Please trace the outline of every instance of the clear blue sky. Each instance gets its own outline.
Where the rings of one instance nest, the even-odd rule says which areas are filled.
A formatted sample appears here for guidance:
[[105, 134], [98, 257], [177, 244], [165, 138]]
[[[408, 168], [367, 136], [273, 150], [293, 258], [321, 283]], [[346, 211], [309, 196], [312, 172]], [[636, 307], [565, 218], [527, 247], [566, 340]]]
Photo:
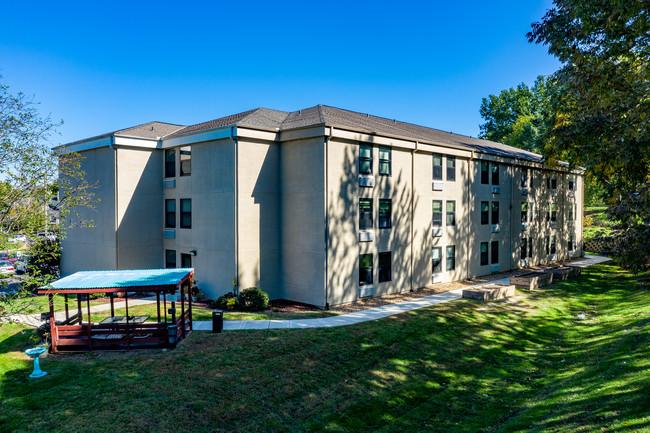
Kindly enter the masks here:
[[259, 107], [292, 111], [319, 104], [324, 104], [475, 136], [479, 133], [481, 98], [522, 82], [532, 84], [536, 76], [556, 71], [560, 64], [548, 54], [545, 47], [528, 43], [525, 34], [551, 5], [551, 0], [381, 2], [349, 1], [321, 2], [220, 2], [216, 1], [154, 2], [96, 2], [4, 1], [0, 31], [0, 73], [13, 92], [21, 91], [41, 102], [40, 111], [65, 122], [53, 144], [64, 143], [154, 120], [182, 124], [192, 124]]

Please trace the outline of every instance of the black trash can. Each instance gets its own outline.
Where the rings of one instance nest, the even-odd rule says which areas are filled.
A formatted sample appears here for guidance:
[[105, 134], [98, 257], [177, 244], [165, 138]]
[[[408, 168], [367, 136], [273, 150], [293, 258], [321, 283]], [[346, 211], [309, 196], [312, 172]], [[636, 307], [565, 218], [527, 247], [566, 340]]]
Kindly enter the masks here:
[[212, 332], [215, 333], [221, 333], [223, 329], [223, 318], [224, 312], [221, 310], [214, 310], [212, 314]]

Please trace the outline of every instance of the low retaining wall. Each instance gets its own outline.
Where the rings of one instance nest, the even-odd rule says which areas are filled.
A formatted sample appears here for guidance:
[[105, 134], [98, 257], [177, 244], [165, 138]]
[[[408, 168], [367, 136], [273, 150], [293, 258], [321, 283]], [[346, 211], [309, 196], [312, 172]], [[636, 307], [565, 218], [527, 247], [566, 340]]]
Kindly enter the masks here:
[[510, 277], [510, 283], [514, 285], [518, 288], [523, 289], [534, 290], [547, 285], [551, 284], [553, 280], [553, 274], [545, 272], [534, 272], [525, 274], [514, 277]]
[[485, 286], [477, 287], [463, 290], [462, 297], [465, 298], [486, 301], [501, 299], [515, 295], [515, 285], [490, 284]]

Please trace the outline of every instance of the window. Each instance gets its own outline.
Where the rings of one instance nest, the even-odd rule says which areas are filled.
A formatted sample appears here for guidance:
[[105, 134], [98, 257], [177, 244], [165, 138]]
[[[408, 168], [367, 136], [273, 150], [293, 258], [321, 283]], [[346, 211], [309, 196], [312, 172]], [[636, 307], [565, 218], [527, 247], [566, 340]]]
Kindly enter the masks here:
[[191, 176], [191, 146], [180, 147], [180, 176]]
[[166, 199], [165, 202], [165, 228], [176, 228], [176, 208], [174, 199]]
[[181, 215], [180, 228], [191, 228], [192, 216], [191, 199], [181, 199], [180, 201], [181, 211]]
[[171, 177], [175, 177], [175, 149], [167, 149], [165, 152], [165, 176], [166, 178]]
[[444, 203], [440, 200], [433, 200], [433, 226], [436, 227], [442, 226], [442, 203]]
[[379, 199], [379, 228], [391, 228], [391, 199]]
[[190, 268], [192, 267], [191, 260], [191, 254], [181, 253], [181, 267], [184, 268]]
[[360, 147], [359, 166], [359, 170], [361, 174], [372, 174], [372, 146], [365, 144], [361, 144]]
[[455, 214], [455, 201], [447, 201], [446, 206], [446, 225], [449, 226], [454, 226], [456, 225]]
[[494, 264], [498, 264], [499, 260], [499, 245], [498, 241], [492, 241], [491, 244], [491, 263]]
[[499, 224], [499, 202], [492, 202], [492, 210], [491, 214], [492, 218], [492, 224], [497, 225], [495, 224]]
[[531, 259], [533, 255], [533, 239], [532, 237], [527, 241], [529, 242], [528, 249], [528, 255]]
[[524, 223], [528, 221], [528, 203], [526, 202], [522, 202], [521, 205], [521, 222]]
[[568, 220], [570, 221], [574, 221], [575, 219], [573, 207], [573, 203], [569, 202], [568, 205]]
[[440, 247], [433, 247], [432, 252], [432, 273], [438, 273], [442, 272], [442, 261], [441, 257], [442, 253], [442, 248]]
[[455, 269], [455, 246], [447, 246], [446, 249], [446, 271], [450, 271]]
[[569, 179], [568, 183], [568, 187], [569, 191], [573, 191], [574, 189], [574, 181], [573, 179]]
[[575, 235], [576, 234], [572, 233], [569, 235], [568, 244], [568, 250], [569, 252], [573, 252], [575, 249]]
[[546, 210], [546, 220], [547, 222], [550, 221], [550, 213], [551, 203], [547, 203]]
[[361, 254], [360, 257], [360, 262], [359, 285], [361, 286], [371, 284], [373, 283], [373, 266], [372, 261], [373, 259], [372, 254]]
[[489, 224], [489, 202], [487, 201], [483, 201], [482, 200], [480, 209], [481, 213], [481, 223], [482, 225]]
[[442, 180], [443, 178], [442, 161], [442, 155], [438, 154], [433, 154], [433, 180]]
[[549, 255], [550, 253], [550, 237], [547, 235], [545, 238], [546, 251], [546, 255]]
[[557, 190], [557, 177], [553, 177], [551, 180], [551, 189], [555, 190], [556, 188]]
[[521, 259], [526, 259], [528, 255], [527, 250], [528, 240], [529, 239], [524, 237], [524, 238], [521, 239], [521, 243], [520, 247], [521, 253]]
[[548, 175], [545, 176], [546, 180], [546, 188], [549, 189], [550, 189], [550, 176]]
[[453, 156], [447, 156], [447, 181], [455, 181], [456, 178], [455, 173], [455, 157]]
[[391, 252], [384, 252], [379, 254], [379, 272], [378, 281], [379, 283], [391, 281]]
[[386, 146], [379, 146], [379, 174], [384, 175], [391, 176], [391, 148]]
[[489, 169], [488, 162], [486, 161], [481, 161], [480, 165], [481, 167], [481, 184], [489, 184]]
[[165, 250], [165, 267], [168, 268], [176, 268], [176, 251], [174, 250]]
[[480, 263], [483, 267], [483, 265], [488, 265], [488, 242], [482, 242], [480, 245]]
[[521, 174], [521, 186], [522, 188], [526, 188], [528, 185], [528, 170], [527, 168], [523, 168]]
[[369, 230], [373, 229], [373, 224], [372, 205], [373, 199], [365, 198], [360, 198], [359, 207], [359, 226], [360, 230]]
[[499, 185], [499, 165], [495, 163], [493, 163], [492, 166], [492, 185]]
[[551, 220], [552, 222], [556, 222], [557, 220], [557, 205], [556, 203], [552, 203], [551, 206]]
[[554, 234], [552, 237], [551, 235], [551, 239], [550, 252], [552, 254], [556, 254], [556, 237]]

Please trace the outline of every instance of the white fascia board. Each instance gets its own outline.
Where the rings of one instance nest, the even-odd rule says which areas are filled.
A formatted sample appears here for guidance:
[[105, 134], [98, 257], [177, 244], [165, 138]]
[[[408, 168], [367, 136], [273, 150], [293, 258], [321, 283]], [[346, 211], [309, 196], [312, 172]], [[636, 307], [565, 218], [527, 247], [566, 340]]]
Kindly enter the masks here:
[[162, 147], [163, 149], [201, 142], [218, 140], [227, 138], [236, 137], [238, 133], [237, 127], [232, 125], [224, 127], [190, 134], [176, 137], [162, 139]]
[[109, 147], [112, 143], [112, 136], [109, 135], [95, 139], [86, 141], [81, 141], [69, 144], [58, 146], [53, 149], [55, 154], [60, 155], [72, 152], [78, 152], [104, 147]]
[[153, 149], [157, 149], [161, 148], [161, 144], [159, 140], [127, 137], [125, 136], [115, 136], [114, 143], [117, 146], [124, 146], [142, 148]]

